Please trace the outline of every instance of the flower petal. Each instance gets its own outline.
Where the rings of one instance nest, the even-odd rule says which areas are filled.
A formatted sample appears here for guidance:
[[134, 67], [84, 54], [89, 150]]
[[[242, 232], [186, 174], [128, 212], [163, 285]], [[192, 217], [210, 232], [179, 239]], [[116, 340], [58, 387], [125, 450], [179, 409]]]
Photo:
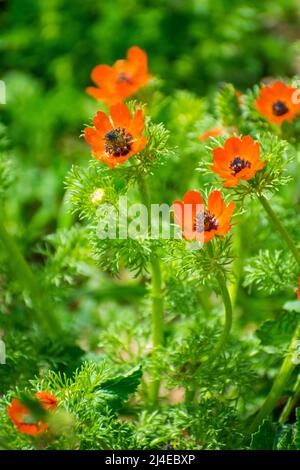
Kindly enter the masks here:
[[189, 191], [183, 196], [183, 200], [184, 204], [203, 204], [203, 200], [201, 195], [199, 192], [195, 191]]
[[114, 128], [119, 128], [117, 127], [126, 128], [128, 127], [131, 118], [129, 109], [128, 108], [125, 104], [121, 103], [117, 103], [117, 104], [111, 107], [110, 110], [110, 114], [113, 124]]
[[135, 140], [132, 145], [132, 148], [131, 153], [134, 154], [138, 154], [147, 144], [148, 140], [146, 137], [142, 136], [141, 136]]
[[136, 111], [128, 127], [128, 132], [133, 136], [135, 136], [140, 135], [144, 128], [144, 122], [143, 113], [142, 109], [140, 109]]
[[100, 111], [99, 110], [93, 120], [93, 122], [96, 128], [97, 129], [104, 134], [105, 134], [111, 130], [113, 129], [113, 128], [108, 116], [104, 112]]
[[109, 88], [112, 88], [114, 80], [115, 80], [115, 73], [112, 67], [104, 64], [102, 65], [95, 66], [91, 73], [91, 75], [92, 81], [101, 87], [105, 86]]

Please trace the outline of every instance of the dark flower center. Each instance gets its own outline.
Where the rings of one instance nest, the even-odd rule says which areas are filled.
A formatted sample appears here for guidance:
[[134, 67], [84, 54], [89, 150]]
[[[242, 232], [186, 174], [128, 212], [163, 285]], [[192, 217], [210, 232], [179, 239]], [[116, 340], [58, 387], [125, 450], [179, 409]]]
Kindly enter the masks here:
[[133, 139], [131, 134], [127, 132], [125, 128], [115, 128], [114, 130], [110, 131], [105, 134], [105, 151], [114, 157], [118, 157], [127, 155], [131, 150]]
[[280, 101], [276, 101], [278, 102], [273, 103], [272, 108], [273, 114], [276, 116], [281, 116], [285, 114], [289, 111], [289, 109], [284, 102], [279, 100]]
[[124, 83], [129, 84], [129, 85], [133, 83], [132, 80], [132, 78], [127, 74], [123, 72], [122, 72], [118, 75], [117, 79], [117, 83], [121, 84]]
[[250, 162], [246, 160], [241, 158], [240, 156], [236, 156], [229, 166], [232, 170], [232, 173], [230, 173], [234, 176], [244, 169], [247, 168], [251, 168], [251, 164]]
[[196, 215], [195, 227], [194, 228], [198, 233], [205, 232], [213, 230], [216, 230], [218, 227], [218, 222], [215, 216], [211, 212], [207, 211], [204, 211]]

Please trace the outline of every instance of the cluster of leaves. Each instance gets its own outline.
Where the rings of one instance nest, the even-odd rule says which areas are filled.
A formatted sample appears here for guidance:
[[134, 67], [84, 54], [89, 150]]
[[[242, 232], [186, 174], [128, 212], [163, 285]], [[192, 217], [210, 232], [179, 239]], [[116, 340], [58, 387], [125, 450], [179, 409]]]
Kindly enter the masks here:
[[[60, 373], [48, 372], [41, 379], [32, 381], [30, 389], [26, 389], [28, 396], [38, 390], [49, 390], [59, 399], [59, 407], [55, 417], [49, 418], [51, 432], [39, 442], [40, 447], [50, 449], [111, 449], [136, 448], [138, 444], [134, 436], [132, 426], [126, 422], [122, 422], [119, 418], [123, 405], [131, 394], [135, 392], [139, 384], [141, 373], [140, 369], [132, 370], [123, 375], [113, 375], [113, 371], [103, 363], [97, 366], [91, 363], [86, 363], [70, 377]], [[0, 445], [5, 442], [14, 449], [34, 448], [35, 444], [31, 437], [22, 434], [13, 429], [5, 412], [5, 408], [12, 396], [19, 397], [21, 392], [17, 389], [11, 392], [1, 400], [2, 416], [5, 417], [0, 429]]]
[[268, 250], [260, 250], [257, 256], [250, 259], [248, 264], [245, 267], [244, 287], [255, 286], [259, 290], [267, 294], [273, 294], [276, 292], [287, 289], [293, 289], [295, 285], [295, 280], [297, 277], [297, 267], [293, 258], [290, 254], [280, 250], [276, 250], [272, 251]]
[[298, 450], [300, 445], [300, 408], [298, 408], [296, 414], [296, 422], [292, 425], [280, 425], [269, 420], [264, 421], [257, 432], [253, 434], [251, 442], [251, 449], [256, 450]]

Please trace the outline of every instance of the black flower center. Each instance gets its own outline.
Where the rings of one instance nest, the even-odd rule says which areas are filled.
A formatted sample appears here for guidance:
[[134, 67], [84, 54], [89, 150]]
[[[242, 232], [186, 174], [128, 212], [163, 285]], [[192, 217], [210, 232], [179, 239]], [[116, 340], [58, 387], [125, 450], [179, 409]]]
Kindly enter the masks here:
[[246, 160], [241, 158], [240, 156], [236, 156], [229, 166], [231, 168], [232, 172], [231, 174], [234, 176], [244, 169], [247, 168], [251, 168], [251, 164], [250, 162]]
[[213, 230], [217, 230], [218, 226], [218, 222], [216, 218], [213, 214], [208, 211], [204, 211], [196, 215], [195, 227], [194, 228], [198, 233], [205, 232]]
[[289, 111], [289, 109], [286, 104], [282, 101], [281, 102], [280, 100], [274, 103], [273, 102], [272, 108], [273, 114], [276, 116], [281, 116], [285, 114]]
[[118, 75], [117, 79], [117, 83], [121, 84], [123, 83], [130, 84], [128, 85], [132, 84], [132, 79], [129, 75], [124, 72], [122, 72]]
[[110, 131], [105, 134], [105, 151], [109, 154], [115, 157], [126, 156], [131, 150], [133, 139], [131, 134], [127, 132], [125, 128], [116, 128]]

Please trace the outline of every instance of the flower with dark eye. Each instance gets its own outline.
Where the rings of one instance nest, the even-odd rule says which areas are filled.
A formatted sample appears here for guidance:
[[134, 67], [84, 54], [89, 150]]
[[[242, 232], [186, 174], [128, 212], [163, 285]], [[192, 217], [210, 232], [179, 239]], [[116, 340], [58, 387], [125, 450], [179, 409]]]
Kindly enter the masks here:
[[105, 102], [110, 105], [123, 101], [134, 94], [143, 86], [148, 83], [152, 76], [148, 73], [147, 54], [143, 50], [136, 46], [132, 46], [128, 51], [126, 60], [117, 60], [113, 66], [104, 65], [98, 65], [92, 70], [91, 77], [97, 86], [98, 87], [88, 87], [87, 92], [97, 100]]
[[284, 120], [291, 121], [296, 115], [300, 113], [300, 105], [299, 100], [295, 98], [295, 93], [297, 93], [297, 89], [291, 86], [288, 86], [282, 82], [276, 82], [271, 85], [262, 87], [259, 96], [255, 102], [255, 107], [258, 112], [264, 116], [271, 122], [280, 126]]
[[224, 187], [234, 187], [242, 180], [249, 180], [260, 170], [265, 166], [265, 162], [261, 162], [259, 159], [260, 155], [260, 148], [259, 143], [255, 142], [250, 136], [245, 136], [241, 138], [233, 136], [225, 141], [224, 147], [218, 147], [213, 150], [213, 157], [214, 161], [211, 169], [222, 178], [224, 179]]
[[132, 155], [138, 154], [147, 144], [147, 138], [142, 135], [144, 127], [144, 122], [142, 110], [138, 109], [132, 117], [128, 108], [125, 104], [119, 103], [110, 108], [110, 116], [100, 111], [95, 115], [93, 122], [95, 127], [87, 127], [84, 131], [84, 138], [92, 147], [92, 154], [96, 159], [109, 165], [110, 169], [114, 168], [115, 166], [124, 162]]
[[182, 201], [177, 200], [173, 202], [174, 216], [175, 223], [182, 228], [184, 238], [188, 240], [197, 240], [206, 243], [213, 239], [216, 236], [224, 236], [231, 228], [230, 222], [235, 208], [235, 202], [230, 202], [227, 207], [223, 199], [221, 192], [216, 190], [210, 193], [208, 197], [207, 204], [205, 207], [201, 194], [196, 191], [190, 191], [185, 194]]

